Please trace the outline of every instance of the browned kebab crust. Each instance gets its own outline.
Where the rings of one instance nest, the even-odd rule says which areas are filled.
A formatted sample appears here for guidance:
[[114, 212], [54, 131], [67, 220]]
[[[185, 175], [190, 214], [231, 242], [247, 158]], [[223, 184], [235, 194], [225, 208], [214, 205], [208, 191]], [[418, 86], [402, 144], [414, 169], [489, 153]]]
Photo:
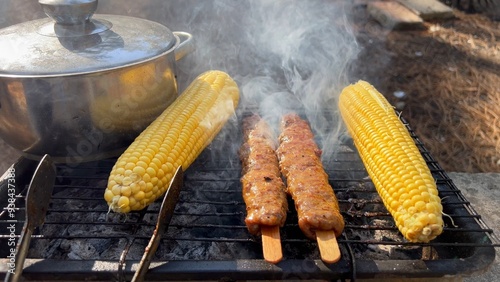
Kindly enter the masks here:
[[287, 192], [292, 196], [298, 216], [299, 226], [305, 235], [309, 238], [315, 240], [316, 237], [315, 230], [333, 230], [337, 238], [341, 234], [344, 228], [344, 221], [339, 209], [338, 201], [328, 180], [328, 176], [324, 169], [320, 159], [321, 152], [314, 140], [314, 136], [308, 123], [295, 113], [290, 113], [283, 116], [281, 123], [281, 133], [279, 137], [279, 145], [277, 151], [281, 172], [285, 176], [287, 185]]
[[243, 143], [239, 150], [239, 154], [242, 165], [242, 175], [241, 179], [242, 187], [242, 193], [246, 208], [247, 214], [245, 220], [248, 229], [251, 234], [259, 235], [261, 230], [260, 226], [283, 226], [285, 222], [288, 207], [286, 189], [279, 170], [278, 160], [275, 149], [277, 143], [272, 131], [266, 122], [257, 115], [253, 115], [243, 119]]

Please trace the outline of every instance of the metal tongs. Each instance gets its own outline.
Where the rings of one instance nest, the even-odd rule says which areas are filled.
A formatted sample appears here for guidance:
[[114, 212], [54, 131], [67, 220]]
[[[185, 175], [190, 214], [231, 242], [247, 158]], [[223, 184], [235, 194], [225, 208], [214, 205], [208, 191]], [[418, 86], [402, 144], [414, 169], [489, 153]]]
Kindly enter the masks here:
[[34, 229], [43, 225], [48, 208], [54, 186], [56, 174], [55, 166], [49, 155], [44, 155], [44, 156], [39, 163], [30, 182], [26, 196], [26, 216], [24, 225], [16, 248], [15, 267], [12, 271], [7, 271], [5, 281], [18, 281], [21, 276], [25, 259], [27, 254]]
[[181, 166], [179, 166], [164, 197], [159, 213], [155, 229], [149, 242], [145, 249], [145, 251], [138, 268], [131, 281], [135, 282], [139, 281], [143, 281], [158, 247], [162, 236], [166, 231], [174, 212], [175, 207], [179, 197], [180, 191], [183, 185], [183, 171]]

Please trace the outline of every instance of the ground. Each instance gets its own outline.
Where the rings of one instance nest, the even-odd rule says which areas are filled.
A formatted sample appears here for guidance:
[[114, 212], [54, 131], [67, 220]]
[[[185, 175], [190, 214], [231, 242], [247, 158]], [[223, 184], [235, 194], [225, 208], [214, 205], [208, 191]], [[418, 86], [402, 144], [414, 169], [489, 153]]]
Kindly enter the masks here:
[[365, 46], [352, 70], [352, 76], [368, 80], [398, 108], [430, 152], [446, 171], [467, 172], [500, 172], [500, 102], [500, 23], [480, 14], [467, 14], [454, 9], [455, 19], [426, 22], [424, 30], [391, 31], [382, 27], [367, 14], [365, 5], [361, 4], [355, 7], [354, 16], [355, 30], [361, 46]]

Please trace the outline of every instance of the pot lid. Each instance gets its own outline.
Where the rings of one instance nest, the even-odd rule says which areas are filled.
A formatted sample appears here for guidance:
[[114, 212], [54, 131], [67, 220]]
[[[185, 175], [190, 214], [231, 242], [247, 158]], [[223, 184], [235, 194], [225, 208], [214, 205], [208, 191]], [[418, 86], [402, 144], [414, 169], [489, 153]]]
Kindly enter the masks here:
[[8, 27], [0, 30], [0, 76], [67, 75], [89, 72], [101, 71], [148, 60], [156, 57], [174, 48], [178, 39], [174, 35], [168, 28], [158, 23], [142, 19], [125, 16], [111, 15], [93, 15], [97, 7], [97, 0], [38, 0], [48, 18], [23, 23]]

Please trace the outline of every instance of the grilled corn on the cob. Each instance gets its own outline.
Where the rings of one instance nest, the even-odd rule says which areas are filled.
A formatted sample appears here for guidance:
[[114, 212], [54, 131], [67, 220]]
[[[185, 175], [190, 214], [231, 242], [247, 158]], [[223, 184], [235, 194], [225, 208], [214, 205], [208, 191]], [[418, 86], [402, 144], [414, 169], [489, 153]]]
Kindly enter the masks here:
[[213, 139], [234, 112], [239, 100], [239, 89], [233, 79], [226, 73], [219, 71], [209, 71], [196, 78], [182, 94], [156, 119], [144, 130], [118, 159], [110, 174], [104, 197], [112, 211], [126, 213], [132, 210], [141, 210], [164, 194], [176, 170], [180, 165], [185, 171], [199, 154]]
[[407, 240], [414, 242], [428, 242], [440, 234], [443, 230], [442, 207], [435, 182], [429, 169], [408, 131], [384, 96], [371, 85], [363, 80], [358, 83], [345, 87], [339, 98], [339, 108], [343, 119], [365, 166], [374, 184], [386, 207], [392, 215], [398, 228]]

